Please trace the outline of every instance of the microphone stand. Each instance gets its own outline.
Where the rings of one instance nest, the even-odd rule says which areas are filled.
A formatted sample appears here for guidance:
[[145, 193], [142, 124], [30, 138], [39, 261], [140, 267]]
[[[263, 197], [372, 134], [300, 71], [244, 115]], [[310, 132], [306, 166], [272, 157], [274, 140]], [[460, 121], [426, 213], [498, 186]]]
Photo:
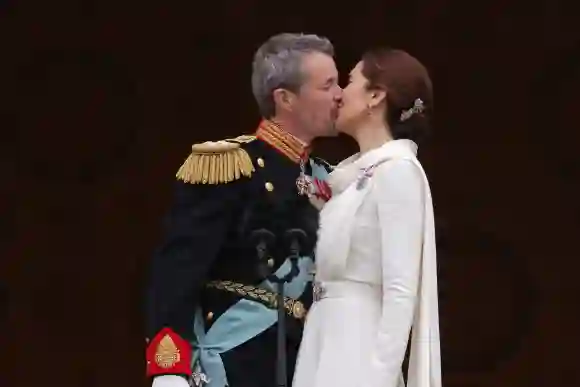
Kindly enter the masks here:
[[277, 294], [276, 299], [278, 319], [277, 336], [277, 342], [276, 387], [287, 387], [286, 333], [285, 299], [284, 284], [292, 281], [300, 272], [298, 262], [299, 258], [308, 242], [307, 235], [305, 231], [301, 229], [290, 229], [285, 232], [284, 237], [284, 249], [289, 252], [287, 258], [291, 263], [291, 268], [284, 276], [280, 277], [273, 273], [273, 265], [268, 262], [271, 258], [269, 252], [276, 241], [276, 237], [270, 230], [264, 229], [259, 229], [252, 232], [250, 236], [251, 243], [256, 246], [257, 255], [259, 260], [258, 268], [260, 276], [267, 279], [276, 285]]
[[298, 260], [300, 256], [302, 248], [308, 238], [304, 230], [298, 229], [288, 229], [284, 236], [286, 250], [290, 253], [287, 258], [291, 263], [291, 268], [285, 276], [279, 277], [272, 273], [268, 276], [268, 280], [277, 285], [277, 304], [278, 316], [277, 339], [277, 369], [276, 373], [277, 379], [277, 387], [287, 387], [287, 381], [286, 339], [286, 325], [284, 284], [292, 281], [300, 272], [298, 264]]

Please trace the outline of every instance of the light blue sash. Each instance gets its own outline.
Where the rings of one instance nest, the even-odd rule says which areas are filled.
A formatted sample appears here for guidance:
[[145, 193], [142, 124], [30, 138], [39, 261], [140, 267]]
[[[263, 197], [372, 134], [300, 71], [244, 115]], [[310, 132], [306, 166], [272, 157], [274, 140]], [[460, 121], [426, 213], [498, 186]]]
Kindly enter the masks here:
[[[228, 384], [225, 369], [220, 354], [230, 350], [242, 344], [256, 336], [275, 324], [278, 318], [277, 309], [271, 309], [256, 301], [241, 299], [218, 318], [207, 332], [205, 332], [201, 309], [197, 308], [195, 317], [194, 328], [196, 339], [194, 343], [193, 365], [192, 369], [196, 369], [198, 359], [201, 371], [207, 375], [208, 379], [207, 387], [223, 387]], [[301, 257], [298, 262], [300, 270], [300, 274], [284, 286], [285, 295], [294, 298], [299, 298], [303, 293], [308, 282], [311, 278], [312, 261], [310, 257]], [[275, 273], [280, 278], [290, 270], [291, 264], [288, 259]], [[275, 288], [271, 282], [266, 280], [258, 286], [275, 292]]]
[[[278, 319], [277, 310], [269, 308], [256, 301], [241, 299], [218, 318], [206, 333], [205, 330], [201, 308], [196, 309], [194, 325], [195, 340], [192, 344], [194, 349], [192, 368], [194, 370], [199, 367], [201, 371], [207, 375], [208, 381], [205, 387], [223, 387], [228, 385], [226, 371], [220, 355], [246, 342], [276, 324]], [[303, 293], [308, 282], [312, 280], [313, 259], [309, 257], [301, 257], [298, 262], [300, 273], [291, 282], [284, 285], [285, 295], [292, 298], [299, 298]], [[328, 174], [325, 168], [315, 163], [311, 160], [312, 176], [325, 181]], [[291, 269], [291, 262], [287, 259], [282, 266], [275, 272], [275, 276], [282, 277]], [[276, 292], [276, 287], [271, 282], [266, 280], [258, 286]]]
[[311, 159], [310, 158], [310, 163], [312, 170], [312, 176], [321, 180], [326, 180], [328, 176], [328, 173], [325, 167], [316, 163]]

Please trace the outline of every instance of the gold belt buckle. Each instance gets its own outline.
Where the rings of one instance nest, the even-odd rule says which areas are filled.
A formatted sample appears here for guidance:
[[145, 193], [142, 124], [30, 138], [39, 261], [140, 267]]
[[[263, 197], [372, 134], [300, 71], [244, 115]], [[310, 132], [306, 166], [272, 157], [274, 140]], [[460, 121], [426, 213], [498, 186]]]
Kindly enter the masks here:
[[319, 281], [315, 281], [312, 286], [313, 295], [313, 299], [315, 302], [319, 301], [324, 298], [326, 291], [326, 290]]
[[297, 319], [300, 320], [304, 319], [306, 315], [307, 311], [302, 302], [298, 300], [292, 300], [291, 305], [287, 308], [287, 311], [290, 311], [292, 316]]

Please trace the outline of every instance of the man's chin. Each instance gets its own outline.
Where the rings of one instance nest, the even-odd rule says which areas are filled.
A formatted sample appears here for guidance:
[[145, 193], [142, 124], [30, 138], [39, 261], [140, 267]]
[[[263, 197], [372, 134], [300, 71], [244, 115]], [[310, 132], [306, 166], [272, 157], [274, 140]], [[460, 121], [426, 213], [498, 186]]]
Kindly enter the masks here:
[[340, 130], [339, 132], [336, 128], [332, 128], [332, 129], [328, 131], [328, 133], [324, 136], [327, 137], [338, 137], [340, 134]]
[[327, 136], [325, 137], [335, 137], [339, 136], [340, 132], [339, 128], [335, 122], [329, 127]]

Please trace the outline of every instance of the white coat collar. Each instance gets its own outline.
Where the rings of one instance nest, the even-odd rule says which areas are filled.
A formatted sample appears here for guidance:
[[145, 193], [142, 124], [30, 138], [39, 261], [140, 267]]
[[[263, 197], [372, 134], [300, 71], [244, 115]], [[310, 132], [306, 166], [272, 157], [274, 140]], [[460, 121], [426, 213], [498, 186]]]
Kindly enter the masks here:
[[408, 156], [415, 158], [417, 153], [418, 147], [413, 141], [404, 139], [389, 141], [379, 147], [361, 154], [357, 153], [339, 163], [330, 174], [327, 181], [331, 188], [333, 195], [339, 194], [343, 191], [359, 177], [362, 171], [370, 167], [374, 164], [387, 158]]

